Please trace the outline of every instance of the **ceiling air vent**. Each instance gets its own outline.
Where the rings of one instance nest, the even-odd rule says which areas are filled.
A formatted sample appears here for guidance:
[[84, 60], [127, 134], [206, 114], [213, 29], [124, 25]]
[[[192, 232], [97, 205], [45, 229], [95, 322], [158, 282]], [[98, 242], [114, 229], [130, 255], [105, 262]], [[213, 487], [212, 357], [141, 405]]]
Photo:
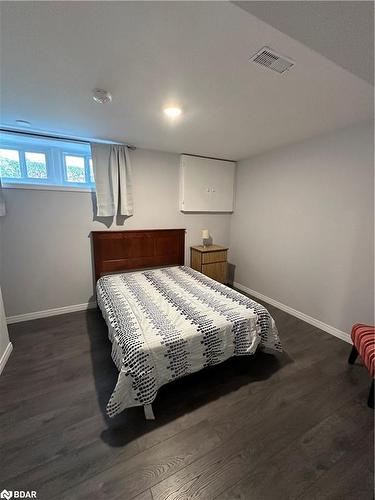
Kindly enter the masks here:
[[288, 58], [277, 53], [268, 47], [264, 47], [253, 56], [249, 59], [254, 62], [264, 66], [277, 72], [281, 74], [290, 69], [295, 63]]

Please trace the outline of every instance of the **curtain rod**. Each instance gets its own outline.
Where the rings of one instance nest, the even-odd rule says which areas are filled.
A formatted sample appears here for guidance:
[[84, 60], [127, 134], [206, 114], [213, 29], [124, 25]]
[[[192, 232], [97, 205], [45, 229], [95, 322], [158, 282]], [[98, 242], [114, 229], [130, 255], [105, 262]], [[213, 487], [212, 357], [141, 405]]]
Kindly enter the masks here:
[[48, 134], [40, 132], [24, 131], [25, 130], [14, 129], [10, 128], [0, 127], [0, 132], [12, 133], [22, 135], [37, 137], [56, 140], [74, 142], [84, 144], [98, 143], [107, 144], [122, 145], [126, 146], [131, 150], [136, 150], [136, 146], [123, 143], [103, 140], [90, 140], [86, 138], [82, 138], [59, 135]]

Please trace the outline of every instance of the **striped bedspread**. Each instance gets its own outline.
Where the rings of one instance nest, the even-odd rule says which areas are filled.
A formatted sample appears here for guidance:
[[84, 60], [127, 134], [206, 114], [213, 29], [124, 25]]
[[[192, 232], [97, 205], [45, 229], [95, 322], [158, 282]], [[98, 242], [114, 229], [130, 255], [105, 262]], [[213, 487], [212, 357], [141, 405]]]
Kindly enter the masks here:
[[258, 346], [263, 349], [282, 351], [274, 321], [266, 309], [247, 297], [185, 266], [179, 266], [106, 276], [99, 279], [97, 285], [97, 300], [107, 324], [112, 345], [112, 357], [120, 372], [117, 383], [107, 406], [107, 414], [112, 417], [128, 407], [151, 404], [155, 398], [160, 387], [169, 382], [225, 360], [232, 356], [253, 354]]

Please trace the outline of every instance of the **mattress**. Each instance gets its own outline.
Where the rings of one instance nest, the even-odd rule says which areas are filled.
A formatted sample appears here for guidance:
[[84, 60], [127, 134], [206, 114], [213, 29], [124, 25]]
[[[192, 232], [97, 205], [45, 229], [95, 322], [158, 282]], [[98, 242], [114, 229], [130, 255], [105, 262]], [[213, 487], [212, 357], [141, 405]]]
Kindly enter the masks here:
[[97, 301], [108, 327], [109, 337], [112, 343], [112, 357], [119, 371], [118, 381], [107, 405], [107, 414], [112, 417], [128, 407], [151, 404], [156, 397], [158, 389], [165, 384], [209, 366], [215, 365], [233, 356], [252, 355], [258, 348], [270, 351], [282, 351], [274, 320], [264, 307], [247, 297], [186, 266], [172, 267], [105, 276], [97, 281]]

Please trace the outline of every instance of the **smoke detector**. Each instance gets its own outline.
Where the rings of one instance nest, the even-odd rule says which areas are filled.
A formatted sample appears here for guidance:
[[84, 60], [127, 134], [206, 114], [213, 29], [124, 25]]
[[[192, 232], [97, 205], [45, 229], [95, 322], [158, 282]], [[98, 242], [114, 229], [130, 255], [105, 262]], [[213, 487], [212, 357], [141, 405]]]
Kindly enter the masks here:
[[281, 74], [290, 69], [295, 63], [290, 59], [277, 53], [270, 48], [266, 46], [264, 47], [249, 59], [256, 63], [264, 66], [277, 72]]
[[94, 102], [102, 104], [109, 103], [112, 101], [112, 97], [111, 93], [103, 89], [94, 89], [92, 95]]

